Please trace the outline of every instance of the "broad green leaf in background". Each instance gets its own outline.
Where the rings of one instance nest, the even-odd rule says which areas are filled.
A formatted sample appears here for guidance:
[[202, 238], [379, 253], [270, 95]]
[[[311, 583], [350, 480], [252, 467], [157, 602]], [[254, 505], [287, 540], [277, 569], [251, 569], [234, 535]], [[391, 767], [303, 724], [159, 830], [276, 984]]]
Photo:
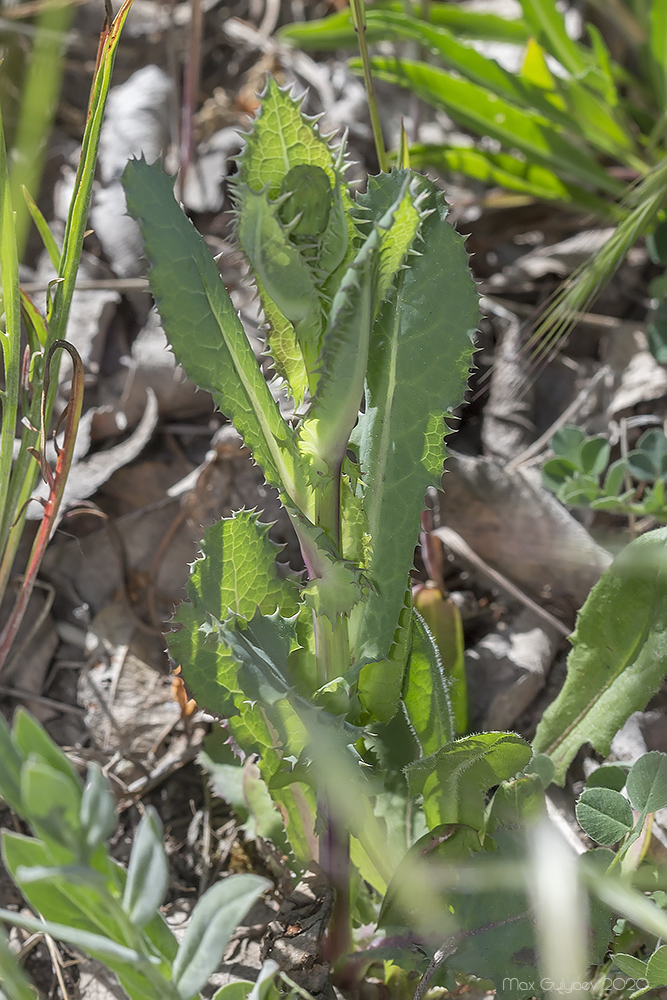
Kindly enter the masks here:
[[555, 781], [562, 785], [569, 765], [580, 746], [589, 741], [603, 756], [608, 753], [611, 740], [632, 712], [641, 710], [662, 681], [667, 660], [667, 529], [662, 528], [638, 537], [620, 554], [593, 589], [579, 615], [568, 661], [567, 677], [562, 691], [546, 711], [538, 727], [533, 743], [534, 752], [549, 753], [556, 767]]
[[[352, 438], [364, 486], [364, 505], [369, 527], [372, 552], [366, 571], [376, 588], [352, 610], [350, 628], [352, 653], [357, 662], [385, 659], [392, 644], [403, 604], [425, 492], [430, 485], [440, 485], [444, 455], [445, 416], [461, 399], [471, 363], [473, 350], [472, 335], [478, 320], [477, 294], [468, 268], [462, 239], [446, 221], [446, 199], [425, 182], [428, 193], [422, 209], [433, 209], [423, 225], [420, 255], [411, 259], [409, 268], [400, 273], [395, 291], [374, 325], [371, 337], [365, 407]], [[433, 288], [439, 288], [441, 295], [433, 297]], [[371, 186], [368, 197], [375, 195]]]

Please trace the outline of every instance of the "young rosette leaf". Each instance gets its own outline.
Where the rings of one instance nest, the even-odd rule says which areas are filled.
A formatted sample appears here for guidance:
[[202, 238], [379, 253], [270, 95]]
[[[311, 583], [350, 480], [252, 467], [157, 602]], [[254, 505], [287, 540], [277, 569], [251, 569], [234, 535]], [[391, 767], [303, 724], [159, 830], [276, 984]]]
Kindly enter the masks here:
[[[351, 440], [359, 462], [359, 489], [363, 494], [371, 547], [370, 562], [364, 567], [373, 587], [366, 600], [352, 610], [350, 631], [353, 654], [359, 663], [385, 659], [394, 640], [400, 611], [403, 605], [426, 489], [440, 485], [444, 458], [445, 416], [461, 402], [472, 360], [473, 336], [478, 320], [477, 292], [468, 267], [463, 240], [446, 220], [447, 206], [443, 195], [421, 177], [418, 185], [427, 194], [419, 206], [423, 220], [420, 230], [419, 255], [410, 258], [410, 266], [399, 272], [387, 303], [373, 326], [369, 349], [365, 406]], [[386, 197], [383, 187], [369, 186], [369, 208]]]
[[532, 756], [530, 745], [518, 735], [510, 733], [490, 732], [462, 738], [447, 744], [435, 753], [408, 766], [406, 773], [411, 794], [422, 794], [424, 799], [424, 811], [429, 827], [451, 823], [462, 823], [481, 831], [484, 823], [484, 795], [491, 787], [511, 778], [526, 767]]
[[276, 559], [278, 548], [269, 538], [269, 525], [261, 523], [256, 512], [242, 510], [233, 517], [216, 523], [207, 529], [201, 544], [203, 556], [194, 563], [187, 590], [190, 602], [180, 605], [174, 620], [183, 627], [169, 637], [170, 654], [182, 665], [184, 677], [195, 698], [211, 710], [227, 715], [235, 712], [234, 696], [241, 693], [237, 663], [220, 637], [219, 629], [229, 618], [251, 620], [256, 612], [271, 614], [278, 608], [286, 616], [292, 616], [297, 612], [299, 591], [292, 580], [279, 574]]
[[206, 984], [220, 962], [230, 937], [250, 908], [263, 892], [270, 887], [269, 881], [255, 874], [239, 874], [229, 876], [208, 889], [197, 903], [173, 965], [172, 980], [182, 1000], [191, 1000]]
[[371, 330], [397, 273], [414, 243], [422, 220], [418, 202], [423, 200], [415, 182], [415, 175], [403, 170], [374, 179], [378, 194], [368, 235], [343, 276], [332, 303], [319, 360], [319, 380], [316, 394], [298, 432], [298, 449], [313, 462], [316, 475], [322, 476], [324, 469], [337, 480], [352, 430], [357, 423], [368, 365]]
[[535, 753], [548, 753], [556, 766], [555, 781], [562, 786], [570, 763], [581, 746], [589, 741], [603, 756], [607, 756], [612, 738], [633, 712], [642, 710], [662, 681], [667, 654], [667, 527], [640, 536], [625, 548], [593, 589], [579, 614], [569, 657], [566, 681], [560, 693], [544, 714], [533, 741]]
[[338, 284], [340, 267], [352, 256], [357, 235], [353, 219], [351, 198], [343, 179], [342, 154], [336, 156], [326, 140], [302, 112], [301, 104], [269, 78], [257, 116], [238, 162], [233, 191], [238, 220], [238, 237], [254, 276], [267, 323], [271, 350], [278, 373], [284, 377], [297, 403], [302, 400], [307, 387], [313, 392], [317, 382], [317, 366], [327, 307]]

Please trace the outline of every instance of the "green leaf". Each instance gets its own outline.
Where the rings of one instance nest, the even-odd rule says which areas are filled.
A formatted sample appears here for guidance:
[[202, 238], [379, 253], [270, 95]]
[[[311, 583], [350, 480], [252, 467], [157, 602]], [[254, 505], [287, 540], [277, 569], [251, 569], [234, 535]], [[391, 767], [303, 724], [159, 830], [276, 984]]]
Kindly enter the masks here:
[[591, 54], [568, 36], [563, 16], [557, 8], [554, 0], [521, 0], [521, 4], [526, 21], [542, 46], [574, 76], [583, 76], [593, 64]]
[[268, 538], [269, 526], [260, 522], [257, 513], [243, 510], [231, 518], [218, 522], [207, 529], [201, 544], [202, 556], [194, 565], [187, 589], [191, 604], [181, 604], [175, 616], [175, 622], [182, 625], [182, 629], [169, 637], [170, 654], [183, 666], [185, 679], [197, 700], [211, 710], [225, 716], [234, 712], [233, 694], [240, 693], [237, 665], [226, 646], [221, 643], [217, 627], [231, 616], [250, 620], [258, 609], [270, 615], [278, 608], [288, 617], [296, 613], [298, 592], [293, 582], [277, 575], [276, 556], [280, 549]]
[[586, 788], [605, 787], [621, 792], [625, 786], [628, 775], [627, 769], [614, 764], [604, 764], [595, 770], [588, 778], [586, 782]]
[[20, 753], [12, 740], [9, 728], [2, 714], [0, 712], [0, 755], [3, 765], [0, 769], [0, 793], [8, 805], [21, 816], [22, 816], [20, 783], [21, 777], [21, 769], [25, 756]]
[[611, 447], [608, 441], [602, 437], [593, 437], [588, 439], [582, 444], [580, 454], [581, 469], [586, 474], [591, 476], [598, 477], [603, 473], [608, 465]]
[[220, 962], [230, 937], [250, 908], [263, 892], [270, 887], [269, 881], [254, 874], [240, 874], [226, 877], [206, 891], [195, 907], [189, 925], [174, 962], [172, 976], [174, 984], [183, 1000], [188, 1000], [202, 989]]
[[99, 765], [89, 762], [87, 772], [87, 780], [81, 800], [80, 809], [80, 823], [88, 850], [92, 852], [109, 838], [116, 828], [116, 811], [114, 798], [109, 788], [108, 781]]
[[663, 945], [656, 950], [650, 957], [646, 966], [646, 976], [649, 986], [653, 988], [659, 988], [667, 985], [667, 945]]
[[651, 813], [663, 808], [667, 803], [667, 755], [657, 751], [652, 751], [639, 758], [632, 767], [627, 777], [627, 791], [630, 801], [636, 810], [642, 813]]
[[604, 482], [604, 491], [608, 496], [613, 497], [620, 493], [624, 485], [627, 468], [627, 463], [625, 459], [619, 459], [611, 465], [607, 471]]
[[51, 921], [43, 921], [25, 916], [14, 911], [0, 909], [0, 919], [36, 933], [44, 933], [66, 943], [79, 947], [92, 956], [97, 957], [108, 964], [120, 962], [139, 965], [148, 964], [148, 959], [136, 951], [101, 935], [95, 934]]
[[448, 687], [439, 653], [431, 633], [423, 617], [415, 610], [412, 634], [412, 644], [404, 681], [403, 706], [411, 729], [418, 742], [422, 756], [434, 754], [454, 738], [452, 711]]
[[555, 702], [547, 709], [538, 727], [533, 743], [534, 751], [548, 753], [556, 766], [556, 782], [563, 784], [568, 766], [581, 745], [589, 741], [603, 756], [608, 753], [611, 740], [632, 712], [641, 710], [662, 681], [667, 653], [667, 529], [662, 528], [637, 538], [620, 554], [593, 589], [579, 615], [569, 657], [566, 682]]
[[[200, 753], [198, 760], [209, 775], [213, 791], [230, 805], [243, 825], [242, 829], [247, 838], [269, 840], [278, 846], [284, 838], [284, 829], [283, 822], [257, 766], [250, 758], [243, 763], [225, 763], [213, 758], [210, 753], [217, 754], [210, 737], [206, 741], [207, 752]], [[225, 743], [225, 748], [231, 757], [229, 746]]]
[[334, 626], [342, 616], [349, 614], [351, 610], [362, 598], [362, 573], [353, 563], [343, 559], [322, 529], [313, 525], [304, 518], [295, 515], [301, 549], [308, 567], [309, 579], [302, 592], [303, 601], [315, 614], [326, 616]]
[[443, 869], [450, 882], [452, 870], [460, 861], [467, 861], [481, 850], [479, 831], [456, 823], [437, 826], [418, 839], [403, 856], [393, 873], [383, 901], [377, 926], [390, 932], [394, 928], [410, 928], [422, 933], [429, 940], [439, 936], [441, 940], [457, 927], [448, 901], [449, 893], [434, 892], [432, 887], [438, 884], [439, 869]]
[[81, 791], [69, 778], [50, 766], [33, 758], [23, 766], [21, 777], [21, 803], [31, 827], [45, 840], [52, 841], [67, 852], [78, 858], [83, 848], [83, 833], [79, 819], [81, 800]]
[[395, 640], [390, 649], [386, 659], [365, 664], [359, 674], [357, 686], [358, 697], [363, 710], [363, 722], [372, 722], [388, 723], [396, 714], [400, 705], [404, 682], [404, 676], [411, 643], [413, 621], [411, 596], [408, 588], [405, 601], [399, 615], [398, 627], [395, 634]]
[[[528, 41], [529, 33], [524, 21], [476, 11], [450, 4], [438, 3], [430, 6], [428, 19], [431, 23], [445, 25], [459, 37], [483, 40], [504, 41], [520, 44]], [[327, 51], [344, 48], [358, 48], [358, 41], [348, 8], [320, 20], [286, 25], [279, 30], [278, 37], [289, 44], [309, 50]], [[406, 9], [400, 0], [381, 0], [369, 8], [366, 15], [367, 25], [366, 37], [369, 45], [385, 39], [381, 12], [403, 13]]]
[[622, 953], [613, 953], [613, 959], [614, 963], [620, 970], [628, 975], [637, 979], [642, 978], [646, 978], [647, 972], [647, 963], [631, 955]]
[[222, 629], [221, 634], [234, 659], [242, 668], [242, 689], [245, 696], [264, 705], [272, 705], [290, 696], [294, 689], [287, 661], [295, 642], [296, 632], [294, 619], [283, 618], [278, 611], [273, 615], [264, 615], [258, 611], [248, 624], [241, 620]]
[[424, 798], [424, 809], [429, 827], [447, 823], [462, 823], [481, 830], [484, 822], [484, 794], [488, 789], [513, 776], [525, 768], [532, 756], [530, 746], [520, 737], [514, 734], [489, 732], [463, 738], [448, 744], [435, 753], [408, 766], [406, 773], [411, 794], [422, 794]]
[[316, 394], [299, 428], [298, 443], [300, 452], [326, 465], [332, 475], [337, 476], [345, 456], [350, 435], [357, 421], [362, 398], [369, 356], [369, 345], [373, 324], [394, 277], [413, 245], [420, 223], [414, 174], [406, 170], [396, 170], [389, 174], [369, 179], [369, 199], [359, 201], [370, 209], [373, 222], [370, 233], [345, 272], [332, 303], [319, 361], [320, 377]]
[[39, 758], [70, 781], [75, 788], [81, 789], [82, 783], [76, 771], [65, 754], [48, 735], [42, 726], [28, 713], [20, 707], [15, 716], [12, 734], [13, 741], [17, 749], [26, 760], [31, 756]]
[[542, 469], [542, 479], [546, 487], [554, 492], [558, 492], [565, 483], [569, 483], [576, 473], [577, 469], [574, 463], [566, 458], [559, 457], [546, 461]]
[[613, 789], [605, 787], [586, 788], [579, 798], [576, 807], [576, 817], [585, 832], [597, 843], [603, 846], [611, 846], [623, 838], [633, 828], [633, 818], [632, 809], [627, 799]]
[[128, 865], [128, 874], [123, 899], [123, 908], [128, 914], [133, 924], [138, 927], [145, 925], [154, 915], [164, 900], [168, 882], [168, 865], [163, 841], [164, 835], [163, 827], [159, 816], [153, 807], [148, 807], [142, 817], [136, 832]]
[[641, 481], [651, 481], [661, 478], [667, 477], [667, 438], [662, 430], [653, 429], [644, 433], [637, 443], [637, 448], [627, 455], [628, 470], [633, 477]]
[[508, 1000], [525, 1000], [536, 995], [539, 979], [536, 942], [530, 903], [520, 883], [508, 888], [506, 879], [497, 877], [503, 868], [523, 862], [525, 855], [525, 836], [522, 827], [515, 824], [496, 828], [493, 837], [496, 849], [488, 856], [475, 859], [478, 866], [479, 891], [466, 891], [465, 883], [448, 894], [448, 901], [452, 907], [457, 928], [457, 948], [447, 965], [456, 972], [491, 979], [502, 997]]
[[[398, 277], [396, 291], [375, 323], [371, 336], [365, 408], [352, 437], [353, 447], [357, 450], [372, 552], [365, 570], [375, 589], [352, 611], [350, 623], [351, 648], [357, 662], [383, 660], [394, 642], [414, 551], [426, 488], [440, 484], [444, 454], [444, 417], [462, 398], [473, 353], [472, 336], [478, 317], [477, 295], [468, 267], [462, 239], [445, 220], [447, 209], [444, 197], [431, 186], [423, 208], [433, 211], [423, 223], [421, 252]], [[443, 291], [436, 301], [432, 296], [435, 286]], [[418, 397], [422, 407], [414, 407]]]
[[8, 944], [6, 936], [0, 929], [0, 979], [1, 987], [0, 992], [5, 1000], [35, 1000], [36, 992]]
[[[190, 377], [201, 387], [209, 391], [223, 411], [230, 417], [261, 465], [269, 482], [305, 504], [305, 498], [297, 486], [298, 466], [290, 428], [283, 419], [269, 389], [217, 268], [202, 237], [185, 217], [173, 197], [172, 182], [157, 165], [149, 166], [143, 161], [130, 161], [121, 179], [126, 192], [129, 211], [140, 223], [148, 257], [151, 262], [150, 282], [167, 335], [176, 355]], [[180, 280], [173, 281], [177, 271]]]
[[236, 980], [225, 984], [214, 994], [212, 1000], [246, 1000], [253, 989], [254, 984], [252, 981]]
[[586, 439], [584, 433], [579, 428], [571, 426], [565, 426], [558, 429], [552, 436], [550, 442], [550, 446], [555, 455], [559, 458], [565, 459], [571, 463], [577, 470], [582, 471], [580, 463], [581, 449]]

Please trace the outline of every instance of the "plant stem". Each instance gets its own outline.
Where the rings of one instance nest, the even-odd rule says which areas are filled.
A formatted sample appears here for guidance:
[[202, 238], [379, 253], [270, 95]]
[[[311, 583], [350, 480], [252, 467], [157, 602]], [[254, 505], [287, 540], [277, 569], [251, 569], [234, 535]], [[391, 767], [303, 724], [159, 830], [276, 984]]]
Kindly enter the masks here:
[[366, 39], [366, 21], [364, 4], [363, 0], [350, 0], [350, 6], [354, 25], [358, 38], [359, 47], [363, 70], [373, 134], [380, 171], [385, 173], [389, 172], [389, 162], [384, 143], [379, 116]]

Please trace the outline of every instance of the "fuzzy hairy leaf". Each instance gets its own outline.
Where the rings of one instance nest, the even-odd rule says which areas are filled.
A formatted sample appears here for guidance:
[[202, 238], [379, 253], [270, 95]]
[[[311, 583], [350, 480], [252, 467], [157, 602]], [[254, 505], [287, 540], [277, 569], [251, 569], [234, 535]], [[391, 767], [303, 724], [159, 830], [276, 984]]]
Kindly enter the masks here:
[[[472, 335], [478, 318], [477, 294], [468, 267], [462, 239], [446, 221], [446, 200], [426, 182], [429, 191], [424, 207], [433, 211], [423, 222], [420, 252], [398, 276], [396, 289], [374, 325], [370, 343], [365, 412], [360, 416], [352, 440], [357, 451], [372, 552], [365, 570], [374, 588], [365, 601], [352, 610], [350, 631], [353, 656], [359, 662], [385, 659], [392, 644], [403, 604], [426, 489], [440, 484], [444, 454], [445, 415], [461, 401], [473, 353]], [[373, 198], [377, 190], [369, 187], [369, 198]]]
[[143, 161], [130, 161], [122, 177], [130, 213], [139, 221], [151, 267], [149, 276], [151, 286], [166, 332], [176, 356], [190, 377], [201, 387], [211, 392], [216, 402], [232, 420], [261, 465], [268, 481], [294, 498], [299, 492], [297, 482], [299, 471], [290, 429], [272, 397], [238, 316], [204, 240], [184, 215], [173, 196], [172, 180], [165, 175], [159, 165], [150, 166]]
[[412, 633], [412, 646], [405, 675], [403, 701], [404, 709], [412, 731], [424, 756], [434, 754], [453, 739], [454, 733], [452, 710], [448, 687], [439, 653], [432, 634], [422, 616], [415, 611]]
[[639, 537], [623, 550], [592, 591], [580, 612], [572, 639], [573, 648], [568, 658], [568, 674], [563, 689], [546, 711], [538, 727], [533, 743], [535, 753], [548, 753], [556, 767], [555, 781], [562, 786], [570, 763], [581, 746], [588, 741], [603, 755], [608, 753], [611, 740], [632, 712], [643, 709], [662, 681], [667, 654], [667, 528], [662, 528]]
[[410, 765], [406, 772], [411, 793], [424, 795], [424, 809], [429, 827], [449, 823], [463, 823], [478, 829], [482, 829], [484, 818], [484, 792], [495, 785], [514, 776], [528, 764], [532, 756], [531, 748], [520, 736], [510, 733], [489, 732], [463, 738], [448, 744], [435, 753]]

